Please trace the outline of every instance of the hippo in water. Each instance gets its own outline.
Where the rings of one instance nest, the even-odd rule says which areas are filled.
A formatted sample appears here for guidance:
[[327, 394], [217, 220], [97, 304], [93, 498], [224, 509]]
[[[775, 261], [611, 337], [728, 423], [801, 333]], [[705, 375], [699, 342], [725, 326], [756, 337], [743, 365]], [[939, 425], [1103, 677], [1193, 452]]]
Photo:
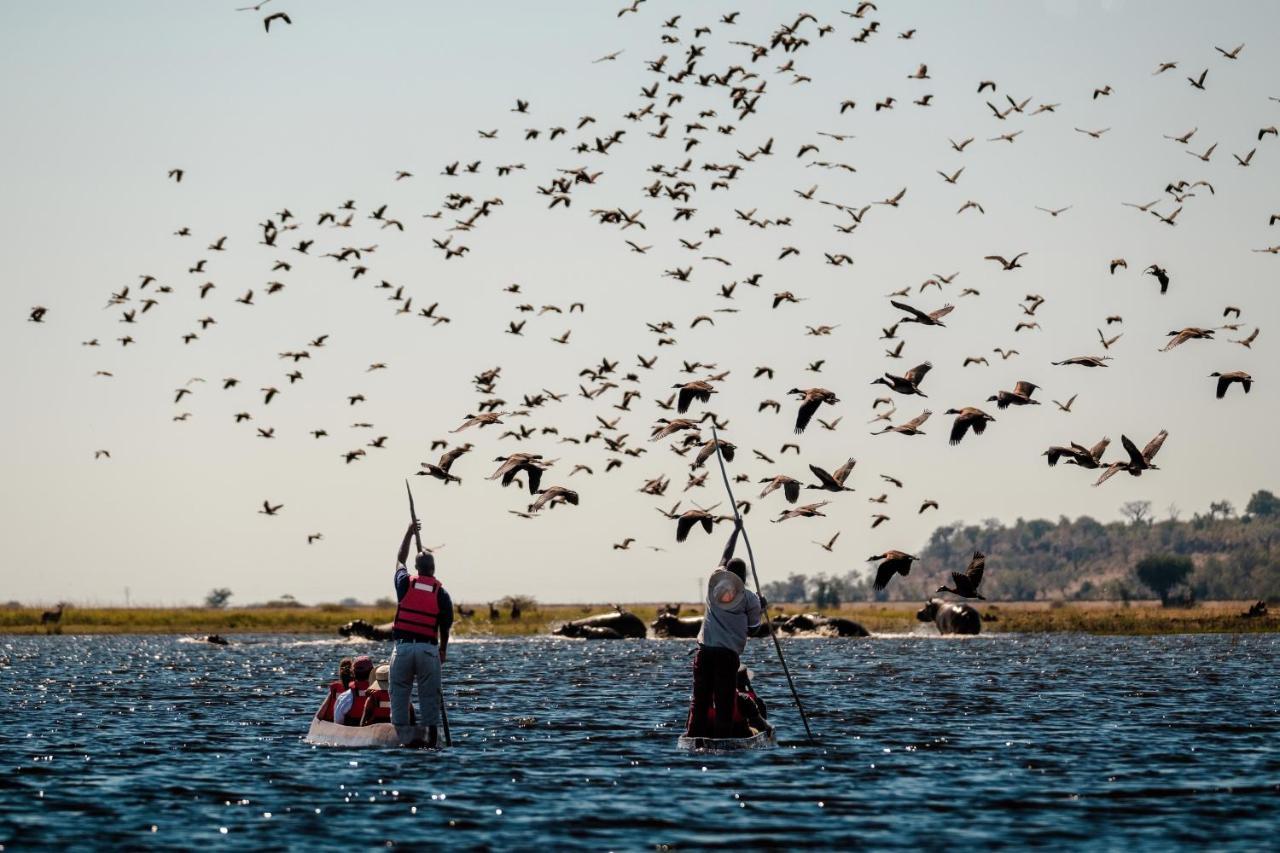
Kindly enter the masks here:
[[392, 624], [374, 625], [362, 619], [356, 619], [338, 628], [338, 633], [344, 637], [356, 637], [371, 640], [390, 640], [392, 636]]
[[932, 597], [915, 616], [920, 622], [933, 622], [941, 634], [955, 634], [978, 635], [981, 629], [981, 616], [975, 608], [966, 603], [951, 603]]
[[792, 616], [777, 620], [775, 624], [778, 629], [788, 634], [803, 633], [816, 633], [824, 636], [845, 637], [867, 637], [871, 634], [859, 623], [840, 617], [827, 617], [820, 614], [806, 613]]
[[616, 640], [625, 638], [619, 631], [611, 627], [603, 627], [588, 625], [573, 625], [571, 626], [562, 626], [563, 632], [557, 631], [559, 635], [578, 639], [595, 640]]
[[229, 644], [228, 640], [217, 634], [211, 634], [213, 635], [208, 635], [204, 638], [205, 642], [216, 645], [225, 646]]
[[661, 612], [651, 624], [655, 636], [667, 638], [696, 638], [701, 630], [703, 620], [702, 616], [694, 617], [679, 617], [671, 612]]
[[614, 612], [597, 615], [565, 623], [552, 630], [554, 635], [574, 638], [595, 639], [643, 639], [648, 635], [644, 622], [637, 616], [620, 608]]
[[[704, 617], [679, 617], [670, 612], [659, 612], [654, 622], [650, 623], [656, 637], [667, 638], [696, 638], [700, 633]], [[769, 626], [763, 621], [758, 625], [749, 629], [748, 636], [755, 638], [769, 637]]]

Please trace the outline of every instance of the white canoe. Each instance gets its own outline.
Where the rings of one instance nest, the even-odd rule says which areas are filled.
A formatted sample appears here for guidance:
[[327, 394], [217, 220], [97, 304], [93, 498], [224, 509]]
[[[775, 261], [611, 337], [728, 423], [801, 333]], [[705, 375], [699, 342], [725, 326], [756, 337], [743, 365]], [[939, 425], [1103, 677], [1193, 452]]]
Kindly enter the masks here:
[[389, 723], [377, 723], [362, 727], [345, 725], [324, 721], [313, 717], [309, 731], [303, 742], [310, 744], [340, 747], [369, 747], [374, 746], [399, 747], [399, 740], [395, 727]]
[[741, 750], [773, 748], [777, 746], [775, 730], [767, 730], [750, 737], [740, 738], [726, 738], [722, 739], [703, 737], [679, 736], [676, 747], [681, 750], [704, 753], [723, 753]]

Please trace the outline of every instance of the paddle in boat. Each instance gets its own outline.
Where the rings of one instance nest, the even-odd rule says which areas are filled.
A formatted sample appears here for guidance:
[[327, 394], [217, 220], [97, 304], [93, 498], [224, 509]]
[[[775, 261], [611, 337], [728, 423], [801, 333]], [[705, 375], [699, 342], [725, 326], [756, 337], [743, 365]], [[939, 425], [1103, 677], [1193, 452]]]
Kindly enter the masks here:
[[775, 748], [777, 744], [775, 729], [766, 729], [748, 737], [724, 738], [698, 737], [683, 735], [678, 738], [677, 749], [702, 753], [724, 753], [742, 750]]

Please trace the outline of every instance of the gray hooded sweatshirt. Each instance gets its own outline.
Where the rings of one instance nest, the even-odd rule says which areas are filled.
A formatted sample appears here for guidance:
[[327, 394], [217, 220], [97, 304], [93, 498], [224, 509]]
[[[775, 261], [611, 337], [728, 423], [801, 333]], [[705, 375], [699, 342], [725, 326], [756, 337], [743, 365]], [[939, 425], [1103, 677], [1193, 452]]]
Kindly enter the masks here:
[[730, 649], [739, 654], [744, 651], [749, 630], [760, 624], [762, 614], [758, 595], [747, 589], [740, 577], [722, 568], [717, 568], [709, 577], [705, 602], [705, 615], [698, 639], [699, 645]]

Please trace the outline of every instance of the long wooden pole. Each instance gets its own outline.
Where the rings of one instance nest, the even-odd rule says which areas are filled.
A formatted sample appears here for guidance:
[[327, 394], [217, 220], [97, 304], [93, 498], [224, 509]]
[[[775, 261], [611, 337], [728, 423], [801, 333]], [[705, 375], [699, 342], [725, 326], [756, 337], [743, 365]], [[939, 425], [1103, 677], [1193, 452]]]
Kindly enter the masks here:
[[[762, 594], [750, 541], [733, 495], [721, 449], [717, 431], [713, 420], [712, 425], [713, 441], [722, 476], [736, 521], [741, 531], [748, 553], [752, 575], [758, 597]], [[804, 727], [808, 742], [813, 743], [814, 739], [799, 695], [784, 657], [780, 641], [768, 613], [764, 612], [763, 617], [767, 625], [792, 695]]]
[[[443, 675], [441, 671], [438, 687], [438, 698], [445, 739], [446, 746], [452, 747], [451, 734], [443, 691]], [[415, 524], [415, 537], [418, 553], [425, 552], [417, 525], [417, 516], [413, 497], [409, 483], [406, 478], [405, 483], [408, 496], [411, 519]]]

